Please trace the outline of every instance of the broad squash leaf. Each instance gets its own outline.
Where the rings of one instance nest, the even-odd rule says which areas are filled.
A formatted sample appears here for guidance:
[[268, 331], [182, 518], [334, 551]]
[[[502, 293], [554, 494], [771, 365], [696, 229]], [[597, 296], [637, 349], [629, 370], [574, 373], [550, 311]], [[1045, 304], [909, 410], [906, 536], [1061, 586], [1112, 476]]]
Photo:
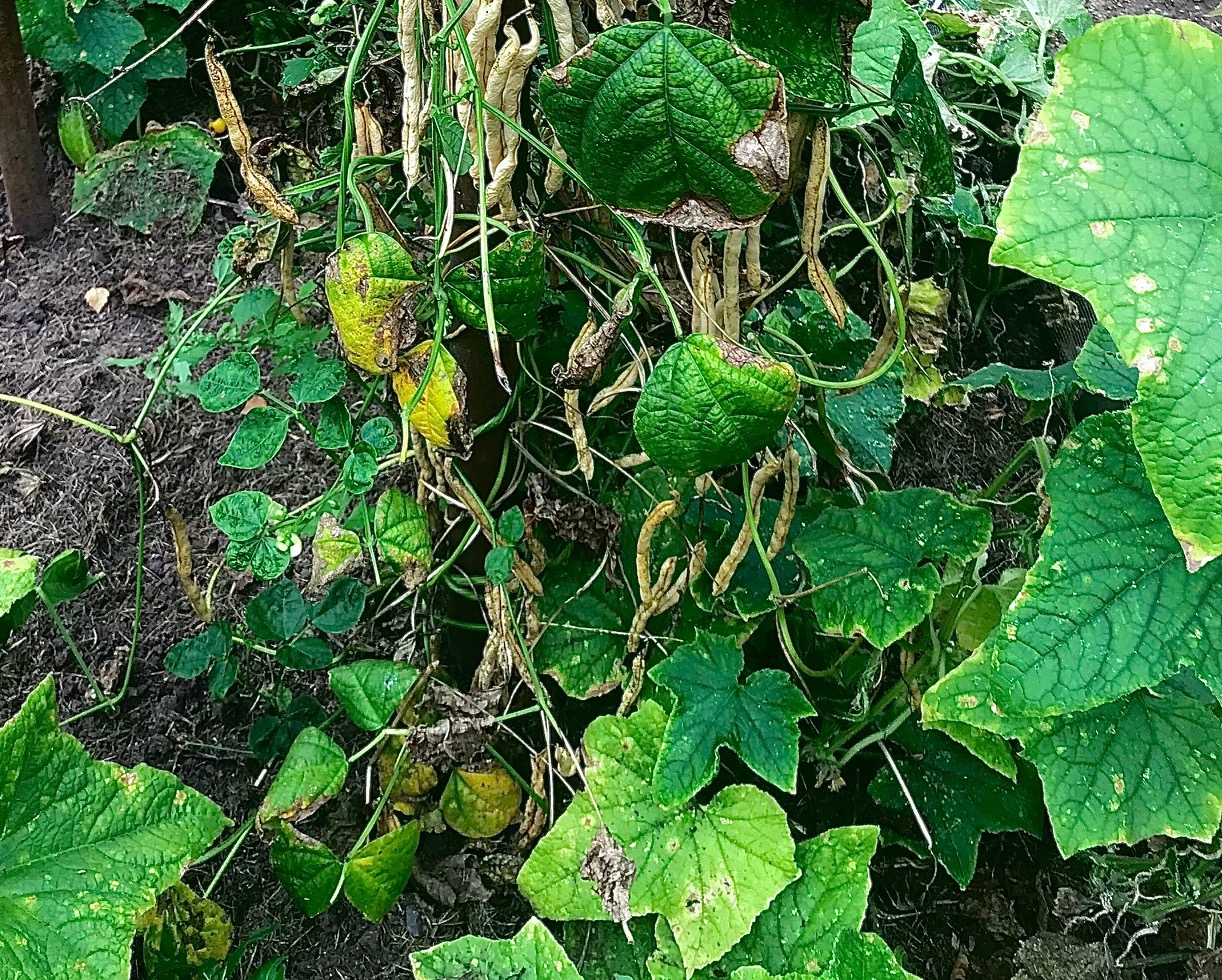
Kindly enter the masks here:
[[[831, 956], [818, 976], [822, 980], [919, 980], [902, 969], [894, 954], [882, 939], [876, 935], [847, 931], [837, 935]], [[776, 977], [761, 967], [753, 965], [738, 968], [732, 976], [732, 980], [806, 980], [806, 971], [800, 971]]]
[[5, 763], [0, 786], [0, 975], [38, 980], [66, 980], [87, 977], [103, 980], [126, 980], [130, 972], [131, 944], [140, 916], [154, 905], [158, 894], [178, 880], [186, 865], [206, 849], [228, 822], [217, 806], [167, 773], [141, 765], [131, 769], [94, 761], [79, 742], [59, 729], [53, 679], [49, 677], [34, 690], [16, 716], [0, 729], [0, 757]]
[[848, 82], [853, 34], [870, 13], [870, 0], [844, 0], [808, 5], [795, 4], [789, 0], [738, 0], [731, 8], [733, 40], [749, 53], [778, 68], [783, 74], [789, 95], [809, 101], [831, 105], [845, 104], [852, 98]]
[[1137, 395], [1138, 371], [1124, 362], [1110, 333], [1100, 324], [1096, 324], [1091, 330], [1082, 348], [1074, 362], [1074, 367], [1082, 387], [1117, 401], [1132, 401]]
[[659, 221], [688, 230], [713, 230], [746, 227], [766, 212], [789, 177], [789, 160], [784, 89], [780, 74], [710, 32], [689, 25], [646, 22], [616, 26], [599, 34], [592, 44], [546, 74], [540, 84], [541, 105], [571, 162], [599, 202], [644, 220]]
[[325, 291], [344, 355], [351, 364], [371, 374], [386, 374], [396, 370], [400, 346], [410, 345], [414, 339], [414, 325], [408, 305], [415, 301], [412, 286], [422, 281], [408, 254], [390, 234], [367, 232], [349, 238], [339, 251], [328, 259], [325, 275]]
[[1018, 171], [1003, 201], [992, 259], [1086, 295], [1123, 356], [1139, 373], [1138, 393], [1132, 409], [1135, 440], [1152, 485], [1193, 569], [1222, 552], [1222, 356], [1222, 307], [1214, 290], [1222, 272], [1222, 181], [1222, 120], [1215, 109], [1222, 100], [1222, 37], [1192, 23], [1150, 16], [1113, 18], [1070, 43], [1059, 58], [1055, 85], [1021, 152]]
[[[1046, 480], [1052, 513], [1039, 558], [1016, 601], [981, 649], [927, 692], [922, 704], [925, 720], [936, 727], [955, 721], [1019, 740], [1043, 776], [1045, 797], [1059, 846], [1065, 853], [1154, 833], [1208, 837], [1218, 825], [1217, 763], [1201, 750], [1212, 743], [1217, 722], [1208, 708], [1173, 691], [1156, 696], [1143, 693], [1187, 670], [1196, 672], [1217, 698], [1222, 689], [1222, 668], [1211, 641], [1222, 622], [1222, 571], [1211, 566], [1191, 575], [1135, 450], [1125, 414], [1115, 413], [1086, 419], [1067, 439]], [[1114, 784], [1089, 774], [1080, 759], [1108, 765], [1098, 772], [1118, 777]]]
[[797, 376], [789, 366], [703, 334], [689, 335], [664, 352], [644, 385], [634, 416], [634, 431], [652, 461], [673, 474], [690, 476], [741, 463], [769, 444], [796, 401], [798, 390]]
[[468, 936], [438, 945], [429, 950], [411, 953], [411, 963], [416, 980], [582, 980], [563, 948], [540, 921], [532, 918], [512, 939], [499, 940]]
[[418, 345], [401, 358], [399, 367], [392, 376], [392, 384], [401, 408], [407, 410], [422, 383], [425, 391], [416, 401], [410, 413], [410, 422], [432, 446], [464, 457], [470, 453], [473, 437], [467, 415], [467, 399], [468, 391], [466, 375], [450, 353], [442, 346], [436, 358], [432, 357], [433, 342], [429, 340]]
[[[916, 809], [921, 813], [933, 839], [933, 853], [962, 888], [966, 888], [975, 874], [980, 839], [985, 832], [1023, 831], [1040, 837], [1043, 829], [1043, 807], [1037, 779], [1028, 765], [1015, 782], [985, 764], [947, 735], [934, 730], [921, 730], [911, 723], [895, 733], [894, 739], [909, 755], [895, 761]], [[910, 803], [890, 770], [884, 767], [870, 784], [870, 794], [881, 804], [908, 814]]]
[[802, 877], [787, 886], [754, 923], [749, 933], [728, 951], [722, 959], [697, 974], [696, 980], [723, 980], [743, 966], [760, 966], [778, 976], [794, 973], [823, 975], [841, 932], [859, 930], [864, 920], [870, 886], [869, 866], [878, 844], [879, 828], [872, 826], [849, 826], [834, 829], [799, 844], [794, 855]]
[[[488, 271], [497, 327], [518, 340], [526, 339], [538, 331], [540, 310], [544, 297], [547, 280], [543, 239], [529, 230], [514, 233], [490, 251], [488, 257]], [[460, 321], [480, 330], [486, 329], [482, 281], [478, 263], [474, 262], [452, 272], [446, 278], [450, 301], [455, 314]]]
[[730, 747], [757, 774], [787, 792], [796, 792], [799, 732], [797, 720], [814, 715], [814, 710], [784, 671], [770, 669], [753, 672], [743, 684], [738, 681], [745, 665], [742, 649], [731, 639], [697, 630], [695, 642], [684, 644], [650, 671], [651, 680], [675, 694], [675, 706], [668, 721], [654, 771], [653, 786], [659, 802], [668, 805], [684, 803], [710, 782], [718, 770], [718, 756], [721, 746]]
[[64, 72], [76, 66], [82, 57], [82, 43], [73, 20], [68, 15], [67, 0], [18, 0], [16, 5], [24, 48], [30, 57], [46, 61], [55, 72]]
[[947, 493], [929, 488], [914, 488], [899, 491], [874, 493], [860, 507], [825, 509], [794, 543], [794, 551], [807, 565], [815, 591], [805, 600], [816, 613], [822, 630], [841, 636], [860, 635], [876, 647], [884, 648], [918, 625], [931, 611], [942, 583], [938, 567], [944, 556], [961, 563], [971, 560], [987, 547], [991, 534], [991, 520], [986, 511], [960, 504]]
[[637, 868], [630, 895], [630, 910], [633, 916], [657, 912], [669, 922], [688, 973], [715, 961], [738, 940], [782, 889], [799, 875], [785, 814], [773, 799], [755, 787], [737, 785], [722, 789], [708, 804], [667, 807], [654, 798], [652, 780], [667, 718], [660, 705], [648, 700], [630, 717], [601, 717], [590, 725], [584, 738], [588, 791], [578, 795], [529, 857], [519, 875], [519, 887], [540, 915], [561, 920], [608, 918], [593, 883], [580, 877], [580, 868], [602, 823]]

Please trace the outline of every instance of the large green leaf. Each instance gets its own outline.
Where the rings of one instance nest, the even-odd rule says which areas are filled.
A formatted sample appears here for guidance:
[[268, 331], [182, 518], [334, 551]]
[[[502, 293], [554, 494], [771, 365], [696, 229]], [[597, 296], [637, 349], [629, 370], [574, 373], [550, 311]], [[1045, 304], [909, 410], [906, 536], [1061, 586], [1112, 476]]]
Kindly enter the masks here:
[[[880, 102], [880, 95], [890, 92], [900, 59], [905, 35], [911, 38], [915, 44], [919, 58], [923, 60], [932, 46], [932, 38], [918, 13], [904, 0], [874, 0], [869, 18], [858, 29], [853, 41], [852, 62], [852, 75], [869, 88], [853, 87], [853, 101], [858, 105]], [[841, 125], [856, 125], [890, 112], [888, 105], [859, 109], [838, 120]]]
[[[918, 980], [901, 967], [895, 955], [881, 938], [875, 935], [846, 931], [838, 934], [830, 957], [819, 976], [823, 980]], [[805, 971], [787, 974], [782, 977], [775, 977], [762, 967], [751, 965], [740, 968], [733, 973], [733, 980], [807, 980]]]
[[787, 0], [737, 0], [731, 8], [733, 39], [747, 52], [777, 67], [783, 74], [788, 93], [805, 100], [833, 105], [848, 103], [851, 97], [848, 80], [853, 34], [870, 13], [870, 0], [836, 0], [832, 2], [804, 5]]
[[654, 462], [675, 475], [695, 475], [744, 462], [770, 442], [796, 401], [799, 381], [791, 367], [703, 334], [687, 336], [664, 353], [645, 383], [634, 416], [634, 429], [641, 444]]
[[22, 37], [26, 51], [33, 58], [45, 60], [55, 72], [62, 72], [72, 68], [78, 63], [83, 54], [81, 41], [74, 23], [68, 15], [67, 0], [18, 0], [17, 9]]
[[691, 25], [645, 22], [612, 27], [540, 81], [540, 102], [570, 160], [599, 202], [643, 219], [661, 221], [689, 230], [745, 227], [766, 211], [789, 176], [789, 156], [783, 82], [777, 70], [745, 55], [720, 37]]
[[942, 584], [938, 566], [944, 556], [956, 562], [967, 562], [988, 546], [992, 523], [986, 511], [962, 505], [945, 492], [927, 488], [872, 493], [860, 507], [827, 509], [795, 540], [794, 551], [807, 565], [814, 590], [808, 600], [825, 632], [848, 636], [858, 634], [881, 649], [918, 625], [929, 614]]
[[1170, 689], [1153, 693], [1144, 690], [1095, 710], [1053, 719], [1049, 723], [1033, 728], [1026, 738], [1024, 753], [1036, 766], [1042, 778], [1046, 803], [1059, 849], [1067, 856], [1091, 846], [1135, 842], [1158, 835], [1181, 836], [1208, 841], [1216, 834], [1222, 814], [1222, 766], [1217, 751], [1222, 735], [1217, 708]]
[[750, 931], [723, 958], [698, 974], [697, 980], [722, 980], [744, 966], [762, 966], [771, 974], [816, 973], [825, 968], [842, 931], [859, 931], [864, 919], [870, 887], [869, 865], [878, 844], [878, 828], [873, 826], [840, 827], [799, 844], [794, 855], [802, 876], [786, 888], [757, 919]]
[[0, 975], [27, 980], [66, 980], [87, 977], [102, 980], [126, 980], [130, 972], [131, 944], [140, 915], [154, 905], [158, 894], [178, 879], [187, 863], [202, 853], [228, 823], [217, 806], [167, 773], [141, 765], [131, 769], [94, 761], [79, 742], [59, 729], [53, 680], [49, 677], [35, 689], [16, 716], [0, 729], [0, 759], [4, 760], [0, 786]]
[[1222, 307], [1214, 290], [1222, 272], [1222, 114], [1222, 37], [1194, 24], [1149, 16], [1110, 19], [1069, 44], [1060, 57], [1054, 87], [1020, 154], [1019, 169], [1003, 201], [992, 259], [1086, 295], [1123, 356], [1141, 374], [1132, 416], [1136, 443], [1153, 487], [1193, 568], [1222, 552], [1222, 342]]
[[633, 916], [657, 912], [669, 922], [688, 972], [714, 962], [748, 931], [757, 917], [798, 873], [785, 814], [773, 799], [754, 786], [732, 786], [721, 790], [708, 804], [671, 807], [660, 804], [653, 795], [652, 780], [667, 718], [657, 703], [648, 700], [629, 718], [603, 716], [590, 725], [584, 738], [588, 791], [578, 795], [529, 857], [518, 878], [521, 889], [540, 915], [561, 920], [608, 918], [593, 883], [580, 877], [580, 869], [602, 824], [636, 868], [628, 905]]
[[145, 39], [145, 32], [139, 21], [132, 16], [113, 0], [102, 0], [82, 6], [75, 18], [75, 24], [80, 41], [84, 61], [103, 72], [109, 72], [123, 65], [128, 54], [137, 43]]
[[1222, 695], [1222, 663], [1213, 640], [1222, 624], [1222, 568], [1190, 573], [1135, 453], [1125, 414], [1113, 413], [1087, 418], [1066, 440], [1045, 481], [1052, 511], [1037, 562], [1028, 574], [1023, 590], [983, 647], [925, 694], [924, 707], [926, 720], [958, 720], [1008, 737], [1023, 736], [1044, 719], [1101, 706], [1144, 687], [1154, 686], [1187, 668], [1195, 670], [1216, 695]]
[[669, 718], [655, 768], [653, 784], [658, 800], [667, 806], [685, 802], [710, 782], [717, 771], [719, 749], [724, 746], [732, 748], [746, 764], [760, 776], [789, 793], [796, 792], [799, 732], [797, 720], [814, 715], [813, 709], [785, 672], [771, 669], [754, 672], [742, 683], [738, 682], [745, 663], [742, 649], [731, 639], [697, 630], [695, 642], [684, 644], [650, 671], [650, 678], [675, 694], [675, 706]]
[[345, 752], [327, 735], [316, 727], [305, 727], [296, 737], [258, 812], [259, 822], [264, 823], [274, 820], [291, 822], [308, 816], [341, 790], [348, 773], [348, 764]]
[[1159, 833], [1208, 837], [1217, 824], [1217, 762], [1205, 753], [1217, 724], [1210, 710], [1174, 691], [1143, 693], [1187, 670], [1195, 671], [1216, 696], [1222, 691], [1222, 666], [1212, 641], [1222, 623], [1222, 571], [1211, 565], [1191, 575], [1134, 448], [1126, 415], [1117, 413], [1089, 418], [1068, 437], [1046, 480], [1052, 513], [1038, 559], [1017, 599], [981, 649], [927, 692], [922, 705], [926, 722], [938, 727], [958, 722], [1021, 741], [1043, 777], [1045, 798], [1059, 845], [1064, 852]]
[[565, 951], [538, 919], [530, 919], [512, 939], [497, 940], [474, 936], [466, 936], [411, 955], [411, 963], [416, 980], [582, 980]]
[[949, 737], [934, 730], [921, 730], [911, 723], [898, 731], [893, 739], [909, 753], [895, 763], [907, 789], [907, 796], [889, 769], [883, 768], [870, 785], [870, 793], [882, 804], [907, 814], [913, 805], [920, 812], [933, 839], [933, 853], [963, 889], [974, 877], [980, 840], [984, 832], [1024, 831], [1038, 837], [1043, 829], [1043, 808], [1037, 779], [1028, 766], [1016, 782], [994, 770]]

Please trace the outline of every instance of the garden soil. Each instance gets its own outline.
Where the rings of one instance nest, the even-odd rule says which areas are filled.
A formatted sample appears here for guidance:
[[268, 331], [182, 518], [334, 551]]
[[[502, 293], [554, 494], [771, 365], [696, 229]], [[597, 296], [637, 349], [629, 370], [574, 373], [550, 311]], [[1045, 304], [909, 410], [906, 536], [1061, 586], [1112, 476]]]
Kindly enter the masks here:
[[[214, 201], [196, 233], [166, 227], [144, 237], [80, 215], [68, 215], [72, 171], [58, 156], [52, 166], [54, 196], [64, 218], [49, 239], [33, 245], [10, 241], [0, 216], [4, 248], [0, 266], [0, 391], [43, 402], [123, 431], [145, 400], [149, 385], [141, 369], [110, 363], [152, 353], [163, 343], [167, 293], [193, 311], [210, 295], [216, 242], [238, 218], [233, 205]], [[233, 417], [206, 415], [192, 401], [161, 401], [141, 430], [141, 448], [152, 470], [141, 626], [129, 693], [116, 713], [90, 715], [69, 729], [97, 756], [131, 765], [140, 760], [172, 771], [217, 802], [239, 824], [260, 802], [268, 777], [246, 751], [246, 734], [257, 701], [247, 695], [216, 706], [200, 683], [181, 682], [161, 668], [168, 647], [200, 628], [178, 583], [166, 508], [177, 508], [191, 531], [197, 580], [203, 582], [222, 559], [224, 541], [207, 520], [207, 506], [227, 493], [252, 485], [249, 475], [215, 465], [235, 425]], [[65, 548], [79, 548], [102, 579], [84, 598], [64, 608], [65, 623], [108, 691], [122, 682], [134, 614], [137, 502], [135, 477], [125, 454], [104, 439], [58, 418], [0, 403], [0, 547], [22, 548], [48, 560]], [[512, 886], [512, 862], [503, 854], [422, 848], [419, 876], [381, 926], [369, 924], [342, 901], [316, 920], [303, 919], [270, 872], [265, 846], [252, 835], [211, 895], [232, 914], [240, 935], [275, 928], [260, 950], [287, 956], [292, 980], [337, 980], [409, 977], [408, 952], [471, 931], [487, 935], [511, 935], [527, 912]], [[888, 848], [878, 866], [872, 926], [908, 954], [907, 967], [930, 980], [948, 977], [1002, 980], [1033, 969], [1034, 954], [1022, 944], [1063, 926], [1053, 911], [1069, 880], [1037, 869], [1056, 867], [1049, 842], [986, 837], [977, 879], [966, 893], [898, 848]], [[976, 399], [968, 410], [941, 409], [901, 430], [895, 476], [903, 484], [981, 486], [1005, 464], [1007, 454], [1033, 431], [1015, 401], [1003, 393]], [[90, 706], [93, 698], [65, 643], [45, 615], [38, 614], [0, 654], [0, 720], [9, 718], [40, 679], [54, 672], [65, 718]], [[290, 507], [301, 501], [325, 462], [303, 442], [291, 439], [272, 465], [258, 473], [256, 485]], [[322, 812], [319, 832], [341, 847], [358, 833], [369, 813], [357, 788]], [[248, 578], [224, 571], [217, 584], [217, 614], [232, 615], [256, 590]], [[1208, 17], [1215, 0], [1171, 0], [1142, 8], [1218, 25]], [[1135, 11], [1128, 0], [1093, 0], [1095, 16]], [[95, 286], [110, 291], [101, 313], [87, 306], [84, 293]], [[216, 864], [187, 878], [196, 889], [207, 887]], [[719, 24], [717, 4], [702, 0], [711, 25]], [[1177, 948], [1194, 951], [1192, 937]]]

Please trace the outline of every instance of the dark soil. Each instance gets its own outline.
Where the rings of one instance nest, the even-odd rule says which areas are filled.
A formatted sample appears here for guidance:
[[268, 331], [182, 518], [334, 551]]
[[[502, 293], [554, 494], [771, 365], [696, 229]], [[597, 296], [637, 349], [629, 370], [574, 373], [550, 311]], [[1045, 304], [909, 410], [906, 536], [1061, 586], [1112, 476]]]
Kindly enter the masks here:
[[1216, 31], [1222, 28], [1222, 23], [1218, 17], [1212, 15], [1219, 5], [1212, 0], [1131, 0], [1085, 0], [1085, 5], [1097, 21], [1128, 14], [1159, 14], [1174, 18], [1194, 21]]

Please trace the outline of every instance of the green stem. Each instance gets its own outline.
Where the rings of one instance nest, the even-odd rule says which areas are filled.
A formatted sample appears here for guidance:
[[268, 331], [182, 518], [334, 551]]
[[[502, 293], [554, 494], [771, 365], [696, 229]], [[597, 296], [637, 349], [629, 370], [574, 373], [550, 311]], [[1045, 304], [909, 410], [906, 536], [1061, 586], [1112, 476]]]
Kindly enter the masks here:
[[1037, 443], [1043, 443], [1042, 437], [1034, 437], [1023, 444], [1015, 455], [994, 480], [983, 490], [974, 497], [976, 501], [982, 503], [991, 502], [1002, 489], [1006, 486], [1026, 460], [1038, 452]]
[[98, 703], [107, 699], [99, 684], [94, 673], [85, 660], [82, 654], [52, 602], [48, 598], [41, 587], [36, 587], [35, 591], [57, 629], [67, 645], [85, 676]]
[[346, 200], [350, 187], [352, 160], [355, 138], [355, 107], [354, 98], [356, 77], [366, 58], [379, 22], [385, 10], [388, 0], [378, 0], [369, 21], [361, 35], [347, 68], [343, 91], [345, 123], [340, 160], [340, 176], [338, 188], [335, 247], [337, 252], [342, 246], [345, 238], [345, 222]]
[[232, 837], [233, 843], [229, 846], [229, 850], [223, 862], [217, 870], [208, 886], [203, 892], [201, 898], [208, 899], [217, 886], [249, 835], [255, 824], [255, 818], [253, 814]]
[[56, 417], [83, 427], [109, 439], [121, 445], [125, 441], [123, 436], [111, 429], [101, 424], [44, 403], [18, 396], [0, 393], [0, 402], [6, 402], [14, 404]]

